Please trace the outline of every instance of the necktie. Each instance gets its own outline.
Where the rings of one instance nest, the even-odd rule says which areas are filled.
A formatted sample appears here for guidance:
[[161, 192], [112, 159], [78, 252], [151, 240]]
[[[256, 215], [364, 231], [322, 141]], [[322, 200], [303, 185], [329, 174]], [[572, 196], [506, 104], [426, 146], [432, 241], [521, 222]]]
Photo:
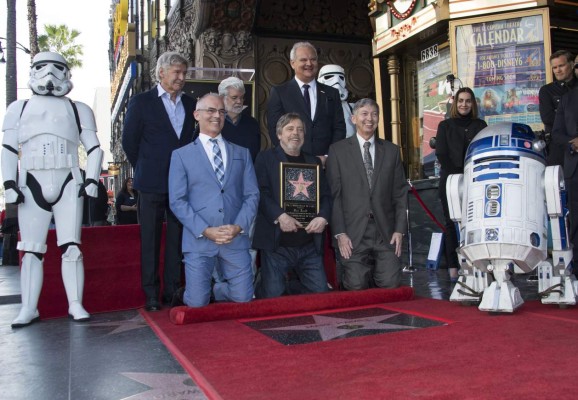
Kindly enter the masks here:
[[311, 116], [311, 103], [309, 91], [310, 86], [308, 84], [304, 84], [306, 85], [303, 85], [304, 93], [304, 98], [307, 110], [308, 115]]
[[370, 190], [371, 190], [372, 186], [372, 177], [374, 169], [373, 168], [372, 159], [371, 154], [369, 150], [371, 144], [368, 140], [364, 144], [364, 149], [363, 160], [366, 171], [368, 181]]
[[209, 139], [213, 145], [213, 157], [215, 172], [221, 186], [223, 185], [224, 177], [224, 168], [221, 151], [220, 150], [217, 139], [211, 138], [213, 139]]

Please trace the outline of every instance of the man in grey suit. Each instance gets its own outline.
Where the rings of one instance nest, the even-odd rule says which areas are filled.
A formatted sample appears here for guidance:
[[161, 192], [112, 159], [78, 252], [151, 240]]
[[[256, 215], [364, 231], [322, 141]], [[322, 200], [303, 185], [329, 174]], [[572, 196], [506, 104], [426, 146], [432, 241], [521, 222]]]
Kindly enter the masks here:
[[[184, 227], [182, 244], [185, 264], [186, 286], [177, 291], [172, 305], [183, 303], [191, 307], [201, 307], [207, 305], [212, 297], [217, 301], [249, 302], [253, 296], [253, 275], [251, 267], [249, 232], [256, 215], [259, 199], [259, 190], [251, 157], [249, 150], [224, 140], [221, 134], [225, 120], [226, 113], [222, 96], [210, 92], [198, 101], [194, 116], [199, 123], [200, 135], [194, 142], [173, 152], [169, 172], [169, 193], [170, 207]], [[212, 274], [216, 267], [222, 280], [211, 286]]]
[[346, 134], [346, 129], [339, 91], [316, 81], [318, 66], [317, 52], [314, 46], [307, 42], [299, 42], [294, 44], [290, 54], [290, 60], [291, 66], [295, 73], [295, 78], [280, 85], [271, 88], [267, 108], [267, 120], [269, 136], [273, 145], [279, 145], [276, 129], [277, 122], [282, 115], [291, 112], [299, 113], [305, 124], [305, 136], [302, 151], [319, 157], [324, 165], [330, 144], [345, 138]]
[[401, 254], [402, 239], [407, 227], [406, 217], [407, 189], [399, 148], [390, 142], [377, 138], [375, 134], [378, 125], [379, 111], [377, 103], [369, 98], [357, 101], [353, 109], [352, 120], [356, 126], [357, 131], [355, 135], [331, 146], [327, 162], [327, 174], [333, 197], [332, 233], [336, 239], [343, 268], [342, 284], [346, 290], [360, 290], [375, 286], [385, 288], [393, 288], [398, 287], [401, 279], [401, 264], [399, 258]]

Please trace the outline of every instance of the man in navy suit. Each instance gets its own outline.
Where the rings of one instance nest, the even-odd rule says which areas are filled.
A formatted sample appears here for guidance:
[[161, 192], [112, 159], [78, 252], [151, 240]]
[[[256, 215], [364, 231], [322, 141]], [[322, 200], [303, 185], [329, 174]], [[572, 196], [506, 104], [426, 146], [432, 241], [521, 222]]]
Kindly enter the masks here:
[[302, 151], [319, 157], [324, 165], [330, 145], [346, 137], [346, 129], [339, 91], [316, 81], [318, 70], [318, 63], [317, 52], [314, 46], [307, 42], [297, 42], [293, 47], [290, 53], [290, 64], [295, 73], [295, 78], [288, 81], [281, 85], [272, 87], [267, 107], [267, 119], [269, 136], [273, 145], [279, 145], [276, 129], [277, 122], [282, 115], [291, 112], [297, 112], [305, 123], [305, 136]]
[[174, 293], [181, 285], [181, 271], [182, 255], [180, 247], [182, 232], [182, 227], [169, 208], [168, 199], [168, 177], [170, 157], [173, 151], [191, 142], [193, 137], [194, 127], [193, 113], [196, 101], [182, 93], [188, 62], [184, 57], [174, 52], [165, 52], [158, 59], [155, 72], [159, 84], [151, 90], [133, 97], [129, 103], [125, 119], [122, 141], [123, 148], [134, 170], [133, 185], [139, 192], [138, 212], [141, 231], [141, 258], [142, 286], [145, 293], [147, 312], [160, 310], [159, 294], [160, 290], [159, 265], [161, 238], [163, 222], [167, 222], [164, 260], [163, 291], [162, 301], [170, 304]]
[[552, 130], [552, 139], [554, 143], [560, 146], [564, 152], [564, 161], [563, 166], [565, 185], [568, 195], [568, 203], [570, 222], [570, 229], [569, 234], [573, 249], [574, 273], [578, 270], [577, 266], [578, 260], [578, 87], [576, 87], [561, 97], [556, 114]]
[[[215, 93], [210, 93], [199, 99], [194, 115], [199, 124], [200, 134], [194, 142], [173, 152], [169, 172], [169, 195], [171, 209], [184, 226], [183, 249], [185, 264], [186, 286], [176, 293], [173, 306], [181, 302], [191, 307], [201, 307], [207, 305], [212, 297], [217, 301], [249, 302], [253, 296], [253, 275], [251, 267], [249, 232], [255, 217], [259, 200], [259, 190], [251, 157], [248, 150], [224, 140], [221, 134], [226, 114], [222, 97]], [[212, 275], [215, 268], [222, 279], [211, 288]]]
[[[300, 293], [323, 292], [328, 290], [323, 260], [323, 233], [331, 215], [331, 194], [319, 159], [301, 151], [305, 135], [303, 122], [298, 113], [289, 113], [282, 116], [277, 123], [277, 135], [281, 145], [258, 154], [255, 166], [261, 195], [257, 218], [253, 246], [261, 251], [261, 267], [256, 292], [257, 298], [267, 298], [280, 296], [288, 291], [286, 287], [286, 275], [293, 270], [299, 279], [291, 289]], [[319, 165], [319, 213], [305, 227], [293, 217], [286, 213], [280, 204], [280, 165], [287, 162], [294, 163]], [[312, 196], [310, 183], [305, 189], [308, 197]]]

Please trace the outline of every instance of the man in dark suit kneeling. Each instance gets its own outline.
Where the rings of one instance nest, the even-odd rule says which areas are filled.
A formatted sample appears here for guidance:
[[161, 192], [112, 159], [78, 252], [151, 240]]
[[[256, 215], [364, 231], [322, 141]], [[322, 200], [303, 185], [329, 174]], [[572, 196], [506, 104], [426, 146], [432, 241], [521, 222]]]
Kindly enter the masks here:
[[[257, 157], [255, 167], [261, 195], [253, 243], [253, 247], [261, 250], [261, 261], [260, 276], [255, 293], [258, 298], [267, 298], [280, 296], [286, 292], [286, 277], [289, 272], [294, 272], [300, 280], [292, 282], [292, 292], [305, 293], [328, 291], [323, 261], [323, 233], [330, 217], [331, 209], [331, 194], [319, 159], [301, 151], [304, 142], [305, 126], [298, 113], [288, 113], [279, 118], [276, 127], [279, 146], [260, 153]], [[319, 165], [319, 213], [305, 226], [287, 213], [281, 206], [280, 198], [281, 194], [281, 163], [293, 163]], [[308, 197], [312, 196], [309, 190], [313, 191], [312, 182], [307, 181], [300, 187], [295, 186], [295, 191], [305, 191]], [[299, 181], [306, 181], [300, 177]], [[300, 287], [296, 290], [295, 285]]]

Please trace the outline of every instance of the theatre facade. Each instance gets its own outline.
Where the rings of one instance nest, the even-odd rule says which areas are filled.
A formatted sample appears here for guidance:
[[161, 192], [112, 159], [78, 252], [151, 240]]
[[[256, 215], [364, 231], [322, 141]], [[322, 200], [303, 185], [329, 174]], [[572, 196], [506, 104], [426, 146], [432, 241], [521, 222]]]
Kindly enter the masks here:
[[429, 145], [430, 139], [435, 136], [438, 123], [444, 119], [450, 105], [451, 92], [463, 86], [472, 87], [477, 99], [481, 117], [490, 125], [502, 121], [525, 123], [538, 131], [543, 129], [538, 108], [538, 91], [541, 86], [553, 80], [548, 58], [552, 52], [563, 49], [578, 53], [578, 1], [477, 0], [473, 1], [453, 0], [404, 0], [388, 1], [370, 1], [370, 17], [374, 33], [372, 44], [376, 70], [380, 70], [382, 95], [381, 100], [385, 111], [384, 122], [385, 131], [391, 130], [391, 139], [402, 147], [408, 176], [413, 179], [427, 178], [435, 174], [435, 152]]
[[292, 72], [289, 63], [289, 52], [294, 42], [304, 40], [312, 42], [318, 48], [320, 65], [339, 64], [347, 71], [347, 84], [350, 94], [350, 101], [365, 97], [375, 97], [375, 85], [371, 44], [373, 33], [368, 15], [367, 0], [304, 0], [296, 1], [274, 0], [170, 0], [163, 1], [137, 0], [117, 0], [112, 2], [111, 65], [112, 130], [111, 149], [115, 162], [120, 168], [121, 177], [131, 175], [130, 166], [122, 151], [121, 140], [123, 120], [130, 97], [154, 86], [154, 66], [159, 55], [168, 50], [177, 51], [189, 59], [190, 65], [187, 85], [185, 91], [197, 97], [208, 91], [216, 91], [220, 80], [233, 75], [242, 79], [246, 86], [245, 103], [250, 113], [261, 123], [263, 149], [271, 146], [266, 129], [266, 106], [270, 88], [291, 78]]
[[129, 176], [131, 171], [121, 146], [123, 120], [130, 97], [154, 86], [154, 67], [159, 54], [168, 50], [179, 52], [190, 60], [190, 69], [186, 91], [196, 97], [208, 91], [215, 91], [220, 80], [233, 74], [246, 82], [248, 111], [261, 123], [263, 149], [271, 146], [266, 130], [266, 106], [270, 88], [291, 78], [292, 74], [288, 59], [292, 43], [306, 39], [318, 48], [320, 66], [336, 63], [344, 68], [351, 102], [364, 97], [374, 97], [382, 107], [379, 135], [401, 146], [408, 177], [415, 181], [434, 175], [434, 155], [428, 140], [436, 134], [437, 125], [445, 116], [451, 91], [461, 86], [472, 87], [478, 99], [482, 116], [490, 124], [505, 120], [527, 123], [537, 130], [542, 129], [537, 100], [539, 87], [552, 80], [548, 59], [552, 52], [563, 48], [578, 53], [578, 0], [529, 0], [459, 0], [364, 0], [113, 0], [111, 4], [111, 41], [110, 46], [112, 131], [111, 150], [121, 177]]

